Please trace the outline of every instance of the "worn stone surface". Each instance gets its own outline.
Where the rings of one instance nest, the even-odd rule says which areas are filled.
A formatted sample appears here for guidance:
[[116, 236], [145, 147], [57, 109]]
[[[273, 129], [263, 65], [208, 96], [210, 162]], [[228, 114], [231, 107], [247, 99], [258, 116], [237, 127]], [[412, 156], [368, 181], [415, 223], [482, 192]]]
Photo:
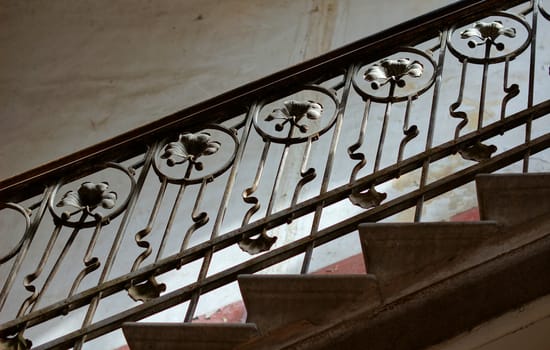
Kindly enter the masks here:
[[528, 174], [503, 174], [481, 175], [476, 178], [476, 181], [481, 220], [495, 220], [504, 225], [512, 225], [527, 222], [540, 216], [550, 213], [550, 174], [546, 173], [532, 173]]
[[518, 308], [530, 301], [550, 293], [550, 284], [548, 279], [544, 277], [550, 266], [550, 238], [543, 239], [472, 269], [467, 270], [446, 281], [439, 283], [371, 312], [353, 316], [332, 327], [326, 329], [290, 348], [297, 349], [364, 349], [367, 341], [371, 350], [394, 349], [421, 349], [458, 334], [507, 311]]
[[[545, 277], [550, 265], [550, 227], [547, 221], [540, 221], [538, 225], [533, 226], [530, 233], [538, 232], [539, 239], [496, 255], [495, 257], [486, 255], [483, 263], [460, 271], [444, 280], [432, 284], [422, 289], [372, 309], [357, 309], [355, 313], [345, 314], [335, 321], [313, 329], [309, 329], [307, 334], [286, 345], [285, 349], [358, 349], [381, 350], [399, 349], [420, 350], [471, 329], [508, 311], [522, 308], [525, 304], [549, 294], [550, 290], [550, 281]], [[239, 349], [278, 349], [268, 338], [262, 344], [257, 339], [253, 346], [242, 345]], [[529, 339], [523, 337], [523, 344], [527, 346]], [[520, 340], [514, 338], [515, 344], [521, 344]], [[517, 329], [509, 325], [512, 332]], [[522, 232], [512, 232], [518, 236]], [[459, 349], [472, 349], [467, 346]], [[447, 349], [438, 346], [438, 350]]]
[[239, 283], [247, 311], [247, 322], [255, 323], [262, 333], [267, 333], [289, 323], [305, 320], [313, 324], [319, 324], [352, 311], [360, 306], [364, 307], [370, 305], [375, 306], [381, 303], [376, 279], [371, 275], [245, 275], [239, 277]]
[[123, 330], [129, 345], [132, 350], [155, 350], [153, 349], [164, 350], [227, 350], [232, 349], [238, 344], [245, 342], [257, 334], [257, 329], [255, 325], [251, 324], [211, 324], [189, 323], [185, 324], [179, 323], [127, 323], [123, 326]]
[[448, 276], [452, 272], [451, 265], [460, 264], [463, 269], [468, 262], [465, 258], [491, 237], [498, 236], [499, 232], [496, 222], [442, 222], [440, 223], [406, 223], [362, 224], [359, 228], [366, 263], [368, 272], [377, 276], [380, 283], [382, 293], [384, 298], [394, 298], [426, 286]]

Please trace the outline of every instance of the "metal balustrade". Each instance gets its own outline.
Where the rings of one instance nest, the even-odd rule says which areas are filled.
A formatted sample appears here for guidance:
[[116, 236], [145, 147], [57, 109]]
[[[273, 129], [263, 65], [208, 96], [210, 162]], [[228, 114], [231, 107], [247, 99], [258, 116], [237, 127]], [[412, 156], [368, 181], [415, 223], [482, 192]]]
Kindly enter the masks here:
[[[0, 214], [9, 217], [2, 229], [4, 250], [0, 258], [3, 287], [0, 292], [0, 349], [30, 348], [32, 342], [37, 349], [82, 347], [84, 343], [119, 329], [123, 322], [142, 319], [176, 307], [183, 322], [191, 322], [204, 295], [234, 282], [239, 274], [260, 272], [272, 266], [286, 264], [300, 273], [309, 273], [324, 245], [353, 235], [359, 223], [393, 219], [417, 221], [441, 219], [438, 207], [453, 197], [474, 198], [471, 182], [476, 174], [501, 171], [548, 171], [550, 158], [550, 79], [541, 41], [550, 27], [550, 15], [542, 2], [480, 0], [461, 1], [276, 74], [244, 86], [93, 147], [0, 183]], [[353, 254], [353, 240], [345, 247]]]

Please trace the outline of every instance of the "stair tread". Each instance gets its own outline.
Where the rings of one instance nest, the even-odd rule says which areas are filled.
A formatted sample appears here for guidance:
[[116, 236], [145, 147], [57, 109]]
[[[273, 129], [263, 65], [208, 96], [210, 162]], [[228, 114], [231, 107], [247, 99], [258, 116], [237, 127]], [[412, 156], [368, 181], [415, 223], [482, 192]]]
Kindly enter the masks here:
[[481, 220], [495, 220], [504, 225], [513, 225], [529, 221], [544, 214], [550, 213], [550, 173], [530, 173], [526, 174], [481, 174], [476, 177], [476, 186]]
[[[482, 221], [473, 222], [403, 223], [368, 223], [358, 226], [368, 275], [242, 275], [237, 278], [248, 314], [246, 324], [160, 324], [132, 323], [124, 325], [124, 332], [132, 349], [231, 349], [280, 348], [282, 344], [313, 344], [324, 335], [327, 344], [336, 339], [338, 332], [345, 334], [355, 327], [347, 345], [363, 347], [365, 334], [369, 335], [369, 345], [385, 344], [389, 336], [401, 336], [410, 325], [411, 318], [420, 322], [430, 314], [439, 315], [421, 326], [427, 337], [434, 326], [441, 327], [440, 332], [452, 334], [456, 328], [467, 329], [497, 314], [548, 291], [548, 283], [537, 279], [547, 269], [548, 261], [545, 255], [549, 249], [550, 221], [546, 214], [550, 212], [550, 174], [507, 174], [503, 175], [481, 175], [476, 180]], [[513, 291], [514, 295], [496, 293], [509, 285], [509, 278], [524, 287]], [[464, 314], [464, 306], [455, 300], [477, 300], [476, 305], [483, 303], [483, 313], [468, 303]], [[456, 324], [443, 323], [436, 325], [434, 320], [452, 314]], [[415, 331], [407, 335], [412, 339], [420, 335]], [[486, 293], [490, 288], [492, 297], [486, 301]]]
[[384, 299], [400, 296], [444, 278], [453, 272], [451, 265], [460, 265], [465, 269], [469, 264], [464, 258], [476, 250], [487, 241], [500, 235], [499, 228], [496, 222], [490, 221], [482, 222], [452, 222], [363, 224], [359, 226], [359, 230], [367, 271], [377, 276]]
[[123, 324], [123, 331], [130, 347], [133, 350], [154, 350], [152, 349], [174, 350], [179, 349], [184, 350], [188, 349], [201, 350], [229, 350], [240, 344], [245, 342], [258, 335], [258, 330], [256, 325], [248, 323], [244, 324], [234, 323], [158, 323], [134, 322]]
[[[550, 292], [550, 280], [545, 277], [550, 266], [550, 234], [545, 237], [490, 260], [485, 263], [460, 272], [443, 281], [435, 283], [423, 289], [369, 311], [355, 314], [327, 325], [306, 337], [299, 339], [287, 348], [344, 349], [364, 349], [367, 343], [369, 349], [422, 349], [469, 330], [503, 313], [520, 307], [526, 303]], [[251, 347], [243, 346], [241, 350], [252, 350], [259, 347]]]
[[254, 322], [262, 333], [267, 333], [285, 324], [302, 320], [306, 320], [314, 324], [320, 324], [334, 316], [354, 309], [360, 306], [365, 307], [379, 305], [381, 301], [376, 278], [371, 275], [243, 275], [238, 278], [242, 296], [247, 310], [247, 322]]

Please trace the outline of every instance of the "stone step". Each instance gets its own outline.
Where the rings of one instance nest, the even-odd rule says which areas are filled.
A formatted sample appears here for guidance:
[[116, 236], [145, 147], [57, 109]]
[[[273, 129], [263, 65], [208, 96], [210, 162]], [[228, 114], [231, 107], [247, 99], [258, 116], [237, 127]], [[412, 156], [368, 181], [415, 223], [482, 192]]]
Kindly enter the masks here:
[[550, 213], [550, 173], [529, 173], [525, 174], [484, 174], [476, 176], [476, 186], [481, 220], [493, 220], [503, 225], [511, 226], [523, 223], [546, 214]]
[[133, 322], [123, 324], [123, 331], [129, 346], [131, 350], [227, 350], [232, 349], [258, 335], [258, 330], [254, 324], [193, 323], [141, 323]]
[[[550, 293], [550, 280], [547, 276], [550, 266], [550, 234], [543, 238], [494, 258], [406, 296], [387, 303], [369, 312], [346, 315], [338, 323], [329, 325], [305, 338], [302, 338], [284, 349], [349, 349], [388, 350], [397, 349], [418, 350], [425, 349], [464, 332], [468, 332], [479, 325], [512, 310], [516, 310], [528, 303]], [[251, 347], [247, 345], [238, 350], [266, 349], [260, 346]], [[521, 348], [530, 349], [528, 341]], [[470, 347], [461, 347], [461, 349], [473, 349]]]
[[370, 223], [359, 225], [359, 231], [367, 272], [376, 276], [380, 285], [381, 293], [385, 301], [407, 294], [443, 279], [460, 270], [467, 268], [477, 262], [467, 259], [481, 246], [492, 239], [498, 238], [500, 233], [497, 223], [490, 221], [485, 222], [446, 222], [424, 223]]
[[[374, 349], [399, 348], [422, 348], [438, 340], [429, 338], [434, 332], [449, 337], [459, 330], [465, 330], [548, 292], [549, 284], [542, 276], [549, 263], [547, 252], [550, 248], [550, 220], [546, 214], [550, 213], [550, 174], [479, 175], [476, 179], [481, 222], [399, 223], [370, 223], [359, 225], [359, 231], [368, 275], [242, 275], [237, 278], [247, 313], [247, 324], [171, 324], [129, 323], [122, 327], [132, 350], [151, 349], [278, 349], [285, 346], [330, 348], [329, 343], [338, 347], [360, 349], [367, 343]], [[498, 293], [511, 285], [521, 286], [505, 293]], [[402, 345], [388, 347], [388, 339], [396, 341]]]
[[343, 313], [351, 312], [359, 308], [365, 308], [374, 307], [381, 304], [381, 300], [376, 279], [373, 275], [241, 275], [238, 279], [241, 292], [247, 311], [247, 322], [256, 324], [262, 335], [273, 331], [285, 325], [305, 321], [312, 325], [318, 325], [331, 319]]

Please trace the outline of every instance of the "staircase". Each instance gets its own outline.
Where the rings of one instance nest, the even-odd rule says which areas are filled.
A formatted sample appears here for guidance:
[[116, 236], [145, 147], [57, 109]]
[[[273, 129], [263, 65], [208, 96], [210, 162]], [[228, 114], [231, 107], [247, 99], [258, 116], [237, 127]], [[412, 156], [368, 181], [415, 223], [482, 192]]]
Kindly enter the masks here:
[[132, 350], [155, 349], [366, 349], [417, 349], [421, 349], [441, 342], [526, 303], [550, 293], [550, 279], [546, 278], [550, 263], [550, 174], [517, 174], [478, 175], [476, 181], [481, 222], [381, 223], [360, 224], [359, 228], [368, 274], [361, 275], [241, 275], [238, 280], [248, 315], [246, 324], [177, 324], [127, 323], [122, 327]]
[[[174, 348], [303, 349], [384, 349], [425, 349], [550, 293], [550, 281], [546, 276], [550, 263], [549, 221], [550, 165], [550, 89], [544, 36], [550, 29], [550, 13], [544, 0], [462, 0], [180, 111], [79, 152], [0, 182], [0, 225], [3, 243], [0, 255], [0, 350], [103, 349], [123, 345], [121, 326], [132, 349]], [[196, 316], [240, 297], [237, 282], [248, 313], [246, 324], [195, 324]], [[313, 276], [309, 272], [360, 252], [362, 244], [368, 275]], [[475, 178], [481, 221], [433, 223], [475, 206]], [[176, 324], [149, 324], [149, 319], [183, 321]], [[523, 175], [481, 175], [514, 172]], [[281, 275], [265, 274], [270, 268]]]

